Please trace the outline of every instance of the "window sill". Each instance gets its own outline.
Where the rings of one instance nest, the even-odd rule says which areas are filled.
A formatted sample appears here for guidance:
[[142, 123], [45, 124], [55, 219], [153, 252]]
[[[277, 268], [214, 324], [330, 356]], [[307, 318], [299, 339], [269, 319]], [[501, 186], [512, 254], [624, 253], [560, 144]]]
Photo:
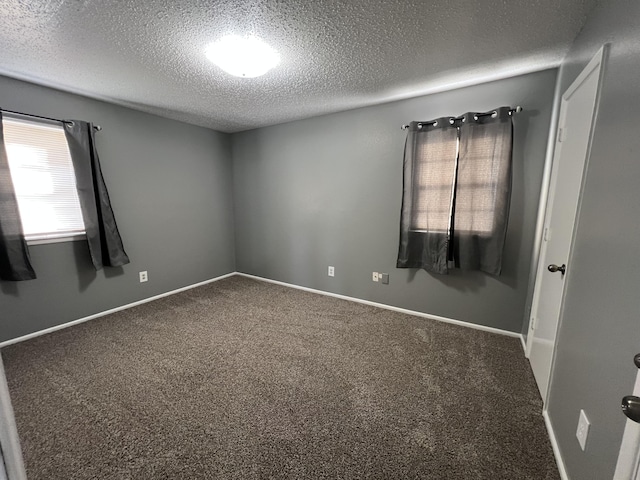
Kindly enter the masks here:
[[[458, 230], [455, 234], [462, 235], [466, 235], [484, 237], [490, 237], [492, 232], [488, 231], [478, 231], [462, 230]], [[447, 232], [442, 230], [434, 230], [430, 231], [422, 229], [409, 229], [409, 233], [424, 234], [428, 234], [426, 233], [434, 234], [447, 235]]]
[[27, 245], [31, 246], [34, 245], [40, 245], [47, 244], [68, 242], [73, 241], [78, 241], [86, 239], [86, 233], [75, 233], [73, 234], [63, 234], [59, 236], [35, 236], [30, 238], [26, 238]]

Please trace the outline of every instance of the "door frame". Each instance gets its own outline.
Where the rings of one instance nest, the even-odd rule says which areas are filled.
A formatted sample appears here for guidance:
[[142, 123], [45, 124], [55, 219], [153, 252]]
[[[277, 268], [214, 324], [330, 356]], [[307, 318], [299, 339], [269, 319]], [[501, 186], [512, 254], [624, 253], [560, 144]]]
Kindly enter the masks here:
[[[614, 480], [640, 480], [640, 424], [627, 419], [621, 445], [614, 476]], [[636, 377], [635, 386], [632, 394], [640, 397], [640, 369]]]
[[1, 355], [0, 356], [0, 447], [6, 470], [8, 480], [27, 480], [15, 419]]
[[[569, 246], [569, 254], [566, 260], [568, 265], [571, 265], [575, 237], [581, 205], [582, 195], [592, 146], [595, 127], [600, 100], [605, 69], [604, 67], [607, 56], [609, 45], [605, 43], [596, 53], [562, 95], [560, 105], [559, 118], [557, 124], [549, 185], [545, 206], [544, 221], [541, 229], [541, 242], [536, 271], [535, 282], [525, 352], [525, 356], [529, 359], [533, 345], [535, 323], [540, 302], [540, 287], [545, 271], [544, 259], [548, 243], [543, 239], [550, 219], [551, 211], [549, 201], [555, 196], [557, 171], [552, 167], [558, 160], [562, 147], [562, 143], [558, 135], [559, 130], [564, 127], [566, 112], [565, 102], [583, 83], [594, 70], [598, 69], [598, 83], [591, 126], [587, 141], [587, 146], [576, 210], [576, 214], [573, 220], [572, 234]], [[545, 411], [550, 391], [550, 384], [553, 373], [557, 346], [557, 336], [564, 310], [565, 286], [563, 286], [563, 293], [559, 311], [550, 369], [545, 398], [543, 400]], [[571, 273], [570, 267], [566, 275], [564, 285], [566, 285]]]

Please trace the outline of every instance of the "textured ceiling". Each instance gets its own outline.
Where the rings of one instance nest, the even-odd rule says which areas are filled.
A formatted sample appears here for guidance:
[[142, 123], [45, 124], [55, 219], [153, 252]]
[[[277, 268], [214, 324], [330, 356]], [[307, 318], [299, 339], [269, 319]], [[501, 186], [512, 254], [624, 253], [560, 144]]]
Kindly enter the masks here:
[[[138, 0], [120, 1], [98, 0], [0, 0], [0, 74], [11, 76], [113, 102], [141, 110], [227, 132], [233, 132], [358, 107], [557, 66], [597, 0], [273, 0]], [[203, 50], [210, 42], [228, 34], [253, 34], [280, 51], [281, 64], [261, 78], [247, 79], [231, 77], [206, 60]]]

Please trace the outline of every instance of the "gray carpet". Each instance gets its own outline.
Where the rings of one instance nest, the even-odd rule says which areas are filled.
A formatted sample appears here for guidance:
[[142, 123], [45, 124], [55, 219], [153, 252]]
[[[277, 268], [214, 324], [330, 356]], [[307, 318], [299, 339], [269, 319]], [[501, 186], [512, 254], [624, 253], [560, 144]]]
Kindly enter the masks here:
[[29, 479], [405, 479], [559, 479], [541, 414], [542, 405], [519, 340], [419, 318], [236, 276], [2, 349]]

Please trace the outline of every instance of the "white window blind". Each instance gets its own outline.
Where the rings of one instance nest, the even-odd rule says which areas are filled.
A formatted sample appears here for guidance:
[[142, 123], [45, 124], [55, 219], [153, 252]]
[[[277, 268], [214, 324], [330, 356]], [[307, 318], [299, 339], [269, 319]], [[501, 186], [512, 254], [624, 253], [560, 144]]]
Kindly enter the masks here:
[[501, 163], [493, 160], [496, 155], [496, 140], [492, 137], [475, 136], [469, 147], [464, 153], [464, 162], [460, 163], [457, 181], [457, 192], [455, 210], [456, 214], [455, 227], [458, 232], [467, 232], [475, 234], [489, 234], [494, 231], [496, 219], [496, 205], [500, 196], [498, 187], [500, 177]]
[[427, 144], [420, 144], [416, 146], [415, 159], [413, 202], [411, 216], [411, 230], [418, 231], [445, 232], [449, 231], [449, 219], [451, 214], [452, 198], [455, 170], [455, 161], [457, 146], [457, 139], [440, 131], [435, 131], [430, 134], [433, 140]]
[[460, 168], [458, 178], [454, 180], [455, 172], [456, 140], [441, 138], [434, 131], [431, 143], [417, 145], [415, 156], [413, 202], [411, 214], [411, 231], [448, 231], [452, 205], [452, 190], [456, 180], [458, 185], [455, 209], [456, 214], [455, 227], [459, 233], [488, 234], [493, 231], [495, 218], [496, 186], [499, 164], [493, 162], [495, 141], [491, 138], [474, 138], [473, 148], [465, 153], [467, 161]]
[[69, 237], [85, 233], [83, 220], [76, 188], [74, 171], [65, 134], [62, 126], [13, 118], [3, 117], [5, 147], [26, 240], [39, 240]]

